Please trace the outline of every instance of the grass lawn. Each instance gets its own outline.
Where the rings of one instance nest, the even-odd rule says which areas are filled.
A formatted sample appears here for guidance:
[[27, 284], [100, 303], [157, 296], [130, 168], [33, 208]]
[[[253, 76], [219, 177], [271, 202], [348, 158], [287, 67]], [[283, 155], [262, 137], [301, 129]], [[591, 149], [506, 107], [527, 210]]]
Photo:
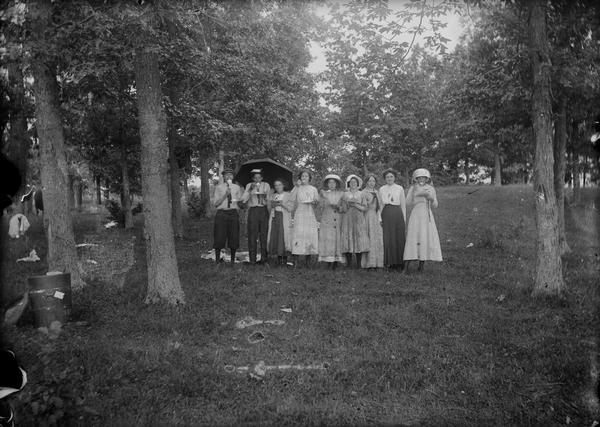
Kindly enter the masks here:
[[[530, 297], [534, 262], [534, 224], [531, 188], [523, 186], [438, 188], [440, 207], [435, 211], [445, 262], [426, 266], [423, 275], [360, 271], [337, 271], [218, 265], [199, 258], [211, 246], [211, 221], [188, 220], [186, 238], [177, 242], [177, 258], [188, 304], [179, 308], [143, 305], [146, 269], [140, 217], [133, 233], [104, 229], [94, 215], [76, 216], [76, 242], [97, 242], [96, 253], [81, 253], [89, 286], [74, 295], [74, 320], [85, 322], [67, 325], [59, 339], [51, 340], [26, 322], [8, 333], [28, 373], [30, 383], [13, 401], [22, 425], [46, 423], [98, 425], [357, 425], [373, 424], [418, 425], [589, 425], [600, 416], [589, 403], [591, 361], [597, 342], [598, 312], [598, 213], [591, 190], [567, 209], [567, 236], [573, 252], [564, 259], [568, 290], [565, 300], [535, 300]], [[325, 371], [269, 371], [262, 380], [224, 370], [226, 365], [255, 365], [262, 360], [268, 365], [327, 363]], [[10, 242], [5, 262], [11, 289], [22, 289], [26, 275], [45, 270], [43, 263], [18, 265], [13, 261], [28, 249]], [[236, 329], [235, 322], [245, 317], [285, 320], [285, 324]], [[40, 221], [34, 224], [29, 242], [44, 256]], [[131, 243], [135, 262], [129, 271], [121, 266]], [[250, 345], [247, 336], [260, 329], [265, 341]], [[100, 262], [94, 268], [85, 264], [90, 257]], [[281, 312], [281, 306], [291, 307], [292, 313]]]

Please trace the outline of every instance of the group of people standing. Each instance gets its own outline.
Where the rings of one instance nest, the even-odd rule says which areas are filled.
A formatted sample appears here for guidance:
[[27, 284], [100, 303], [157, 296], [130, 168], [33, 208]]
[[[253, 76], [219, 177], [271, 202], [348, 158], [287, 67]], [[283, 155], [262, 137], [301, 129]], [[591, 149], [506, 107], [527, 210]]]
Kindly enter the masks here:
[[[354, 268], [408, 270], [409, 261], [419, 261], [418, 270], [422, 272], [425, 261], [443, 261], [438, 234], [432, 211], [438, 204], [430, 173], [425, 169], [414, 170], [412, 184], [406, 195], [402, 186], [396, 183], [397, 172], [390, 168], [382, 173], [385, 184], [378, 188], [377, 176], [372, 175], [362, 178], [353, 174], [348, 176], [344, 183], [337, 174], [329, 174], [323, 180], [322, 189], [318, 190], [311, 183], [313, 177], [310, 171], [302, 171], [292, 191], [285, 191], [285, 183], [280, 178], [274, 181], [272, 191], [269, 184], [263, 181], [262, 170], [251, 170], [251, 182], [243, 189], [233, 182], [233, 170], [223, 170], [224, 182], [216, 187], [214, 199], [216, 210], [214, 226], [214, 245], [216, 262], [222, 262], [221, 251], [226, 247], [230, 249], [232, 263], [239, 245], [239, 208], [242, 203], [248, 206], [248, 245], [250, 264], [264, 263], [271, 257], [271, 263], [286, 265], [290, 255], [294, 257], [294, 265], [313, 265], [317, 261], [326, 263], [328, 268], [335, 269], [341, 264]], [[407, 222], [407, 206], [413, 208]], [[259, 242], [261, 257], [257, 260]]]

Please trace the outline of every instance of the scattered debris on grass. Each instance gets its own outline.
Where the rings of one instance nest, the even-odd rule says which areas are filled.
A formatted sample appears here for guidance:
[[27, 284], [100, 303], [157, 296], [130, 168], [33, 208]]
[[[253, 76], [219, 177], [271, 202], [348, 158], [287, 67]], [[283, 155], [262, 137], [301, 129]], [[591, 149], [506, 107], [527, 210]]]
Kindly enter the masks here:
[[256, 331], [249, 335], [247, 339], [250, 344], [256, 344], [260, 342], [264, 341], [265, 337], [263, 333], [259, 331]]
[[292, 313], [292, 308], [286, 306], [282, 306], [280, 309], [280, 311], [287, 313]]
[[474, 245], [472, 242], [470, 243], [466, 246], [466, 248], [470, 248], [474, 246]]
[[37, 254], [35, 249], [32, 249], [27, 257], [17, 259], [17, 262], [36, 262], [41, 260]]
[[[248, 263], [250, 260], [249, 256], [249, 252], [245, 251], [236, 252], [235, 259], [235, 263]], [[213, 249], [209, 251], [204, 253], [200, 255], [200, 259], [215, 261], [215, 254]], [[225, 261], [230, 261], [230, 255], [228, 251], [224, 249], [221, 259]]]
[[119, 224], [115, 221], [111, 221], [105, 224], [104, 225], [105, 228], [107, 229], [112, 228], [117, 226]]
[[99, 246], [98, 244], [90, 243], [79, 243], [81, 244], [76, 244], [76, 248], [90, 247], [94, 247]]
[[91, 264], [96, 265], [98, 264], [98, 262], [92, 259], [88, 259], [85, 261]]
[[279, 371], [290, 370], [298, 370], [302, 371], [307, 370], [325, 370], [329, 367], [329, 363], [324, 363], [303, 365], [299, 364], [293, 365], [289, 364], [273, 365], [266, 365], [264, 361], [259, 361], [255, 366], [242, 366], [236, 367], [232, 365], [225, 365], [224, 370], [229, 373], [247, 373], [253, 376], [264, 377], [268, 371], [281, 370]]
[[506, 298], [507, 297], [503, 294], [499, 295], [496, 299], [497, 302], [503, 302]]
[[238, 329], [242, 329], [253, 326], [257, 325], [268, 324], [278, 326], [284, 325], [286, 321], [277, 319], [271, 320], [264, 320], [256, 319], [250, 316], [247, 316], [242, 319], [236, 322], [235, 327]]

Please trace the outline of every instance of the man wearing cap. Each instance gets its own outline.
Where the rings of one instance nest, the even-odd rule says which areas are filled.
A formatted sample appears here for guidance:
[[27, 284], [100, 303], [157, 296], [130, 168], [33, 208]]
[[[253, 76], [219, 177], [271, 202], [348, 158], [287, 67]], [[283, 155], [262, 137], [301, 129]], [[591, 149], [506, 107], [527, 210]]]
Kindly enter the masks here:
[[232, 182], [233, 178], [233, 171], [230, 169], [225, 169], [222, 173], [224, 178], [224, 182], [217, 185], [215, 189], [214, 198], [214, 206], [217, 208], [214, 223], [214, 239], [215, 259], [217, 263], [221, 262], [221, 250], [226, 247], [229, 247], [231, 254], [231, 262], [235, 263], [235, 253], [239, 246], [239, 223], [238, 204], [241, 194], [241, 188]]
[[263, 178], [261, 169], [253, 169], [250, 173], [253, 181], [247, 185], [241, 200], [247, 203], [249, 209], [247, 225], [248, 245], [250, 263], [256, 264], [257, 260], [257, 240], [260, 240], [261, 254], [261, 264], [267, 261], [267, 246], [268, 226], [269, 216], [267, 208], [267, 197], [270, 191], [270, 185], [262, 180]]

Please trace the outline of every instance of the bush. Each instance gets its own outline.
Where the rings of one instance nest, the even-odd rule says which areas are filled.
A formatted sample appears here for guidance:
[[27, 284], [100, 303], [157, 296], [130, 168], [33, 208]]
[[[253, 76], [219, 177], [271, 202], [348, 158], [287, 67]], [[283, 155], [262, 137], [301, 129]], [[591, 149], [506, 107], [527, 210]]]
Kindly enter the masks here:
[[[125, 220], [125, 214], [124, 210], [119, 202], [112, 200], [108, 200], [105, 205], [109, 213], [108, 219], [116, 221], [120, 224], [124, 224]], [[138, 214], [142, 212], [143, 207], [142, 203], [137, 203], [132, 209], [132, 215]]]
[[200, 218], [206, 216], [207, 212], [207, 203], [204, 202], [198, 193], [192, 192], [187, 203], [188, 207], [188, 211], [194, 216]]

